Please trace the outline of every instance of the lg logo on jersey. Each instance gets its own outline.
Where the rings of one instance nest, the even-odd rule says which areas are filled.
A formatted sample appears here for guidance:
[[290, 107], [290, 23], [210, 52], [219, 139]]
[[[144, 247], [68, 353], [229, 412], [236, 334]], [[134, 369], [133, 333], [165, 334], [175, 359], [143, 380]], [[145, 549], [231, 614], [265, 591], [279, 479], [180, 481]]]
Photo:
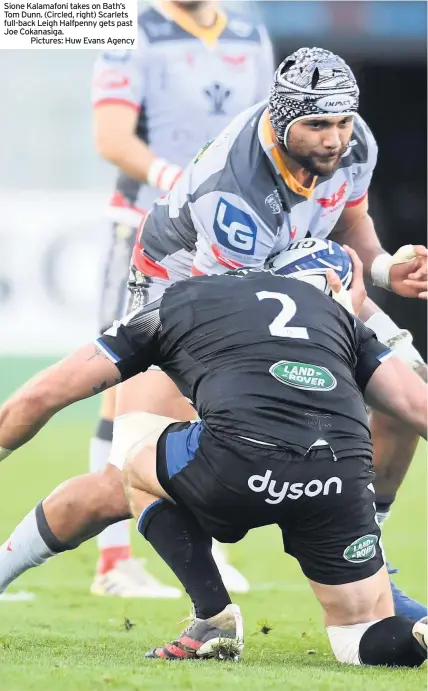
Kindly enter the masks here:
[[277, 480], [271, 480], [272, 471], [268, 469], [264, 475], [253, 475], [248, 480], [248, 485], [251, 490], [258, 493], [266, 491], [271, 498], [266, 498], [265, 502], [271, 504], [279, 504], [286, 498], [296, 500], [304, 495], [310, 498], [320, 495], [321, 493], [325, 496], [329, 495], [330, 489], [337, 494], [341, 494], [342, 490], [342, 482], [340, 478], [336, 477], [329, 478], [325, 483], [317, 479], [312, 480], [305, 484], [300, 482], [294, 483], [284, 482], [282, 487], [278, 492], [276, 488]]
[[257, 231], [257, 227], [250, 215], [234, 206], [223, 198], [220, 198], [216, 211], [214, 225], [215, 234], [219, 242], [222, 246], [241, 254], [252, 255], [254, 251]]

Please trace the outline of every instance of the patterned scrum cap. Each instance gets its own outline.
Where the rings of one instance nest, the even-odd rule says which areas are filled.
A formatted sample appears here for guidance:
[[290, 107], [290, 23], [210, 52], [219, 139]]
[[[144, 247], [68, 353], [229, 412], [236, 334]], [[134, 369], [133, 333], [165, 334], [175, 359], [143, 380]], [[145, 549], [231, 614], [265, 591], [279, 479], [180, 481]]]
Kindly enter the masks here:
[[301, 119], [322, 115], [351, 115], [358, 111], [359, 91], [354, 74], [344, 60], [330, 51], [315, 47], [313, 48], [301, 48], [286, 58], [279, 66], [275, 74], [268, 105], [270, 120], [278, 140], [286, 146], [286, 142], [289, 129], [294, 122]]

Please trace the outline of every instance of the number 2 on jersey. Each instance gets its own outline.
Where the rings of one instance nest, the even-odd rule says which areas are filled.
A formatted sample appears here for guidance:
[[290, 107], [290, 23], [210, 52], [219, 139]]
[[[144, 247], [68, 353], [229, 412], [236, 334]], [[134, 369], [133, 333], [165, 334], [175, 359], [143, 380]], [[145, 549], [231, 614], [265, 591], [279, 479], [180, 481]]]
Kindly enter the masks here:
[[269, 325], [269, 330], [271, 335], [280, 337], [289, 338], [310, 339], [306, 327], [288, 327], [287, 325], [295, 315], [297, 310], [296, 303], [288, 295], [276, 292], [265, 291], [261, 291], [255, 294], [259, 301], [266, 299], [274, 299], [279, 301], [282, 305], [281, 311]]

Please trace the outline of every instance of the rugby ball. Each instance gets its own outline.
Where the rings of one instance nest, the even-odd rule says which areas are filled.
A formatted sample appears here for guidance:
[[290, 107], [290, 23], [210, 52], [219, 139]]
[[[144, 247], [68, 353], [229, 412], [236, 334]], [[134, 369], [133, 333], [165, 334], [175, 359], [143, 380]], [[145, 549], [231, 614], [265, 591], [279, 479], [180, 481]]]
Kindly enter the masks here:
[[278, 274], [299, 279], [310, 283], [320, 289], [327, 294], [331, 294], [331, 290], [326, 278], [327, 269], [334, 269], [339, 276], [345, 289], [349, 289], [352, 279], [352, 261], [349, 255], [343, 247], [333, 241], [313, 238], [293, 242], [289, 247], [268, 260], [265, 267]]

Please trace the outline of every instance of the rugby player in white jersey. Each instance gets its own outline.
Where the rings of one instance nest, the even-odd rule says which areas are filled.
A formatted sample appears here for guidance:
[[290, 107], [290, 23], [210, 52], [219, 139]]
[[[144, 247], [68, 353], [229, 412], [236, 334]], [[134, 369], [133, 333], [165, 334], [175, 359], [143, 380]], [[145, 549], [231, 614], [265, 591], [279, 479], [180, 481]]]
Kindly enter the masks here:
[[[155, 203], [146, 221], [134, 255], [135, 270], [133, 280], [136, 305], [151, 302], [162, 296], [168, 286], [193, 274], [222, 273], [241, 264], [258, 267], [268, 263], [292, 242], [310, 236], [327, 237], [346, 211], [350, 230], [347, 245], [361, 246], [366, 273], [401, 294], [427, 299], [426, 248], [413, 247], [393, 257], [386, 255], [377, 240], [367, 209], [367, 192], [376, 156], [376, 145], [368, 128], [357, 115], [358, 89], [351, 71], [340, 58], [320, 49], [301, 49], [278, 69], [269, 103], [260, 104], [239, 115], [209, 147], [190, 164], [169, 195]], [[129, 515], [120, 472], [129, 449], [152, 432], [164, 427], [170, 407], [178, 403], [179, 394], [170, 380], [161, 371], [149, 371], [120, 385], [124, 415], [116, 419], [112, 458], [104, 471], [69, 480], [31, 511], [0, 549], [0, 590], [26, 570], [100, 532], [101, 528]], [[133, 406], [143, 398], [145, 392], [148, 413], [136, 412]], [[298, 163], [296, 158], [306, 156], [305, 163], [314, 173]], [[418, 358], [410, 348], [410, 357]], [[405, 261], [414, 252], [415, 258]]]
[[[126, 286], [131, 255], [141, 218], [151, 207], [155, 199], [169, 191], [185, 166], [203, 145], [217, 135], [237, 113], [267, 97], [274, 69], [271, 44], [264, 27], [222, 10], [217, 2], [156, 2], [140, 13], [138, 46], [136, 50], [106, 52], [100, 55], [95, 66], [93, 89], [95, 136], [98, 153], [118, 168], [116, 187], [108, 209], [111, 231], [111, 245], [105, 268], [100, 321], [100, 331], [123, 315], [128, 293]], [[98, 538], [100, 554], [95, 580], [90, 590], [95, 594], [146, 597], [178, 597], [181, 591], [163, 585], [151, 576], [140, 561], [132, 558], [128, 521], [108, 527]], [[115, 389], [104, 394], [100, 419], [90, 447], [90, 469], [95, 472], [106, 468], [111, 447], [115, 401]], [[229, 589], [233, 592], [246, 592], [249, 583], [236, 569], [226, 562], [224, 553], [215, 542], [215, 555]], [[194, 411], [185, 399], [176, 397], [164, 413], [185, 420], [194, 417]]]
[[[244, 265], [258, 266], [294, 242], [309, 236], [332, 237], [355, 248], [363, 261], [367, 278], [374, 283], [406, 297], [426, 298], [426, 248], [409, 246], [392, 259], [381, 247], [368, 211], [368, 189], [377, 158], [376, 142], [365, 122], [358, 115], [358, 86], [350, 69], [340, 58], [320, 49], [301, 49], [287, 59], [278, 71], [268, 104], [261, 104], [243, 113], [194, 160], [168, 197], [156, 203], [144, 223], [134, 255], [134, 277], [135, 305], [158, 298], [168, 284], [193, 274], [221, 272]], [[377, 412], [372, 417], [372, 432], [375, 444], [375, 464], [379, 472], [378, 495], [378, 521], [385, 519], [417, 445], [417, 436], [406, 426]], [[159, 422], [155, 415], [173, 415], [176, 389], [163, 373], [151, 371], [144, 375], [144, 387], [137, 377], [120, 387], [113, 462], [119, 466], [124, 440], [130, 432], [136, 400], [148, 414], [138, 420], [148, 431]], [[425, 378], [426, 368], [421, 357], [412, 344], [410, 333], [399, 328], [368, 299], [362, 314], [381, 340], [392, 344], [405, 362]], [[426, 608], [393, 587], [396, 612], [418, 619], [426, 615]], [[403, 245], [410, 239], [403, 237]]]

